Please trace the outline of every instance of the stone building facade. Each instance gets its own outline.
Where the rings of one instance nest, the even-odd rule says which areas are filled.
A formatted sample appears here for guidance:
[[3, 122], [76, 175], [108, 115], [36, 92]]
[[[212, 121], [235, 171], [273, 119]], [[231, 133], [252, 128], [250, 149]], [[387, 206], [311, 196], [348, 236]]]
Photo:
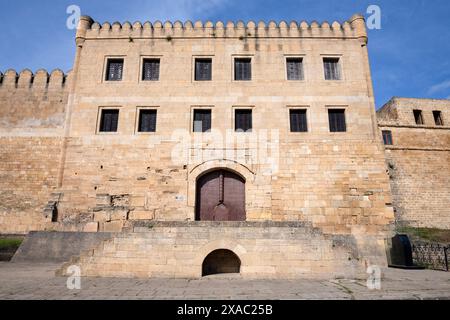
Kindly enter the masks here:
[[443, 229], [450, 229], [450, 100], [394, 98], [377, 111], [378, 123], [385, 141], [387, 167], [390, 174], [393, 201], [397, 220], [401, 226], [407, 225], [415, 227], [427, 227]]
[[128, 23], [100, 24], [87, 17], [81, 17], [76, 37], [77, 50], [73, 69], [67, 76], [59, 71], [38, 73], [7, 71], [2, 77], [0, 88], [1, 147], [0, 176], [0, 229], [2, 233], [25, 233], [31, 230], [117, 232], [116, 236], [75, 258], [86, 275], [197, 277], [218, 267], [204, 264], [208, 261], [228, 261], [223, 268], [230, 270], [235, 267], [227, 254], [235, 254], [243, 276], [280, 278], [346, 276], [363, 272], [371, 264], [386, 265], [385, 246], [394, 219], [389, 179], [385, 165], [385, 153], [377, 125], [367, 47], [367, 35], [363, 16], [356, 15], [344, 23], [236, 23]]

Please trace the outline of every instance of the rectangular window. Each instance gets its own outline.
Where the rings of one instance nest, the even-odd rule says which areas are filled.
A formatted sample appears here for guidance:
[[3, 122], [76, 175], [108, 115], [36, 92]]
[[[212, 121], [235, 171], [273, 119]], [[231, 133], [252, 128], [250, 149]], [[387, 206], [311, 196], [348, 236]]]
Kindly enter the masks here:
[[235, 131], [238, 132], [251, 132], [252, 130], [252, 110], [250, 109], [239, 109], [235, 110]]
[[210, 132], [211, 130], [211, 110], [207, 109], [195, 109], [194, 111], [193, 128], [193, 132]]
[[384, 144], [387, 145], [393, 145], [392, 134], [392, 132], [390, 131], [382, 131], [383, 139]]
[[343, 109], [330, 109], [328, 110], [329, 118], [329, 122], [330, 132], [344, 132], [346, 131], [345, 110]]
[[301, 58], [288, 58], [286, 59], [287, 73], [287, 80], [304, 80], [303, 65], [303, 59]]
[[307, 110], [305, 109], [291, 109], [290, 112], [290, 128], [291, 132], [306, 132], [308, 131], [307, 122]]
[[100, 132], [117, 132], [118, 126], [119, 110], [115, 109], [103, 109], [101, 111]]
[[417, 125], [423, 125], [424, 123], [423, 119], [422, 112], [421, 110], [413, 110], [414, 118]]
[[158, 110], [144, 109], [140, 109], [139, 114], [139, 121], [138, 132], [156, 132], [157, 111]]
[[236, 81], [250, 81], [252, 77], [251, 64], [251, 58], [235, 58], [234, 62], [235, 66], [235, 72], [234, 76]]
[[328, 80], [341, 80], [340, 59], [338, 58], [324, 58], [323, 61], [324, 65], [325, 79]]
[[212, 59], [208, 58], [197, 58], [199, 59], [195, 59], [195, 81], [211, 81], [212, 79]]
[[437, 126], [443, 126], [444, 124], [442, 118], [441, 111], [433, 111], [433, 115], [436, 127]]
[[107, 64], [106, 77], [106, 81], [120, 81], [122, 80], [123, 72], [124, 59], [108, 59]]
[[160, 59], [144, 59], [143, 62], [142, 80], [145, 81], [159, 81], [160, 71]]

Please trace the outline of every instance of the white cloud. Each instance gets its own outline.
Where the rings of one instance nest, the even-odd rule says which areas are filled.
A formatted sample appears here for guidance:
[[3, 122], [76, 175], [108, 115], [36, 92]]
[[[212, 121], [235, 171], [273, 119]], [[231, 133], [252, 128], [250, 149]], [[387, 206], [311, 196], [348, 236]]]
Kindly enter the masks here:
[[438, 84], [431, 86], [428, 91], [429, 94], [432, 94], [443, 91], [447, 89], [450, 89], [450, 80], [448, 80], [443, 82], [442, 82]]

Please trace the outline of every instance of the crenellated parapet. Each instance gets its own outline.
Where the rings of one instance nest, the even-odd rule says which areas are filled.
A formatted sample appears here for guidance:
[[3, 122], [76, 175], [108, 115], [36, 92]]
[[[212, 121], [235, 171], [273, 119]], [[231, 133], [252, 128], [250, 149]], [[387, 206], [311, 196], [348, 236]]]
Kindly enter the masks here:
[[77, 43], [81, 43], [87, 39], [126, 39], [153, 38], [157, 39], [196, 38], [295, 38], [357, 38], [367, 42], [367, 34], [363, 15], [355, 15], [349, 20], [342, 23], [336, 21], [332, 23], [327, 22], [319, 23], [315, 21], [309, 23], [305, 21], [299, 22], [294, 21], [290, 22], [282, 21], [278, 23], [274, 21], [266, 22], [261, 21], [257, 23], [253, 21], [245, 23], [241, 21], [225, 23], [221, 21], [215, 23], [208, 21], [205, 23], [198, 21], [194, 23], [190, 21], [183, 23], [179, 21], [173, 22], [165, 22], [157, 21], [153, 23], [149, 22], [142, 23], [138, 22], [133, 23], [128, 22], [122, 23], [116, 22], [112, 23], [106, 22], [101, 24], [88, 17], [81, 18], [77, 34]]
[[28, 69], [24, 69], [19, 73], [15, 70], [9, 69], [4, 74], [0, 72], [0, 90], [15, 89], [50, 90], [61, 90], [65, 88], [67, 83], [70, 79], [70, 74], [66, 74], [61, 70], [57, 68], [50, 73], [42, 68], [34, 73]]
[[62, 128], [64, 120], [64, 114], [68, 98], [70, 74], [66, 74], [58, 68], [50, 73], [43, 69], [38, 70], [34, 73], [27, 68], [19, 73], [15, 70], [9, 69], [2, 75], [0, 83], [0, 137], [4, 131], [8, 132], [13, 129], [24, 128], [29, 131], [38, 128]]

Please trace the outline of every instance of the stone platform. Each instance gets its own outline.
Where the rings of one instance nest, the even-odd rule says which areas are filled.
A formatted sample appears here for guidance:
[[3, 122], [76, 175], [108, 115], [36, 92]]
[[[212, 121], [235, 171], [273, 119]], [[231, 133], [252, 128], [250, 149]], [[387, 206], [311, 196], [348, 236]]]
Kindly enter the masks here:
[[73, 258], [58, 270], [58, 274], [65, 274], [69, 265], [80, 265], [83, 276], [155, 278], [187, 278], [194, 279], [202, 277], [202, 266], [205, 259], [210, 253], [220, 249], [230, 250], [240, 259], [240, 273], [243, 278], [252, 279], [261, 278], [268, 279], [325, 278], [354, 277], [358, 274], [364, 274], [365, 270], [359, 260], [356, 243], [352, 236], [326, 236], [318, 229], [306, 223], [248, 222], [150, 222], [140, 221], [131, 228], [131, 232], [120, 233]]

